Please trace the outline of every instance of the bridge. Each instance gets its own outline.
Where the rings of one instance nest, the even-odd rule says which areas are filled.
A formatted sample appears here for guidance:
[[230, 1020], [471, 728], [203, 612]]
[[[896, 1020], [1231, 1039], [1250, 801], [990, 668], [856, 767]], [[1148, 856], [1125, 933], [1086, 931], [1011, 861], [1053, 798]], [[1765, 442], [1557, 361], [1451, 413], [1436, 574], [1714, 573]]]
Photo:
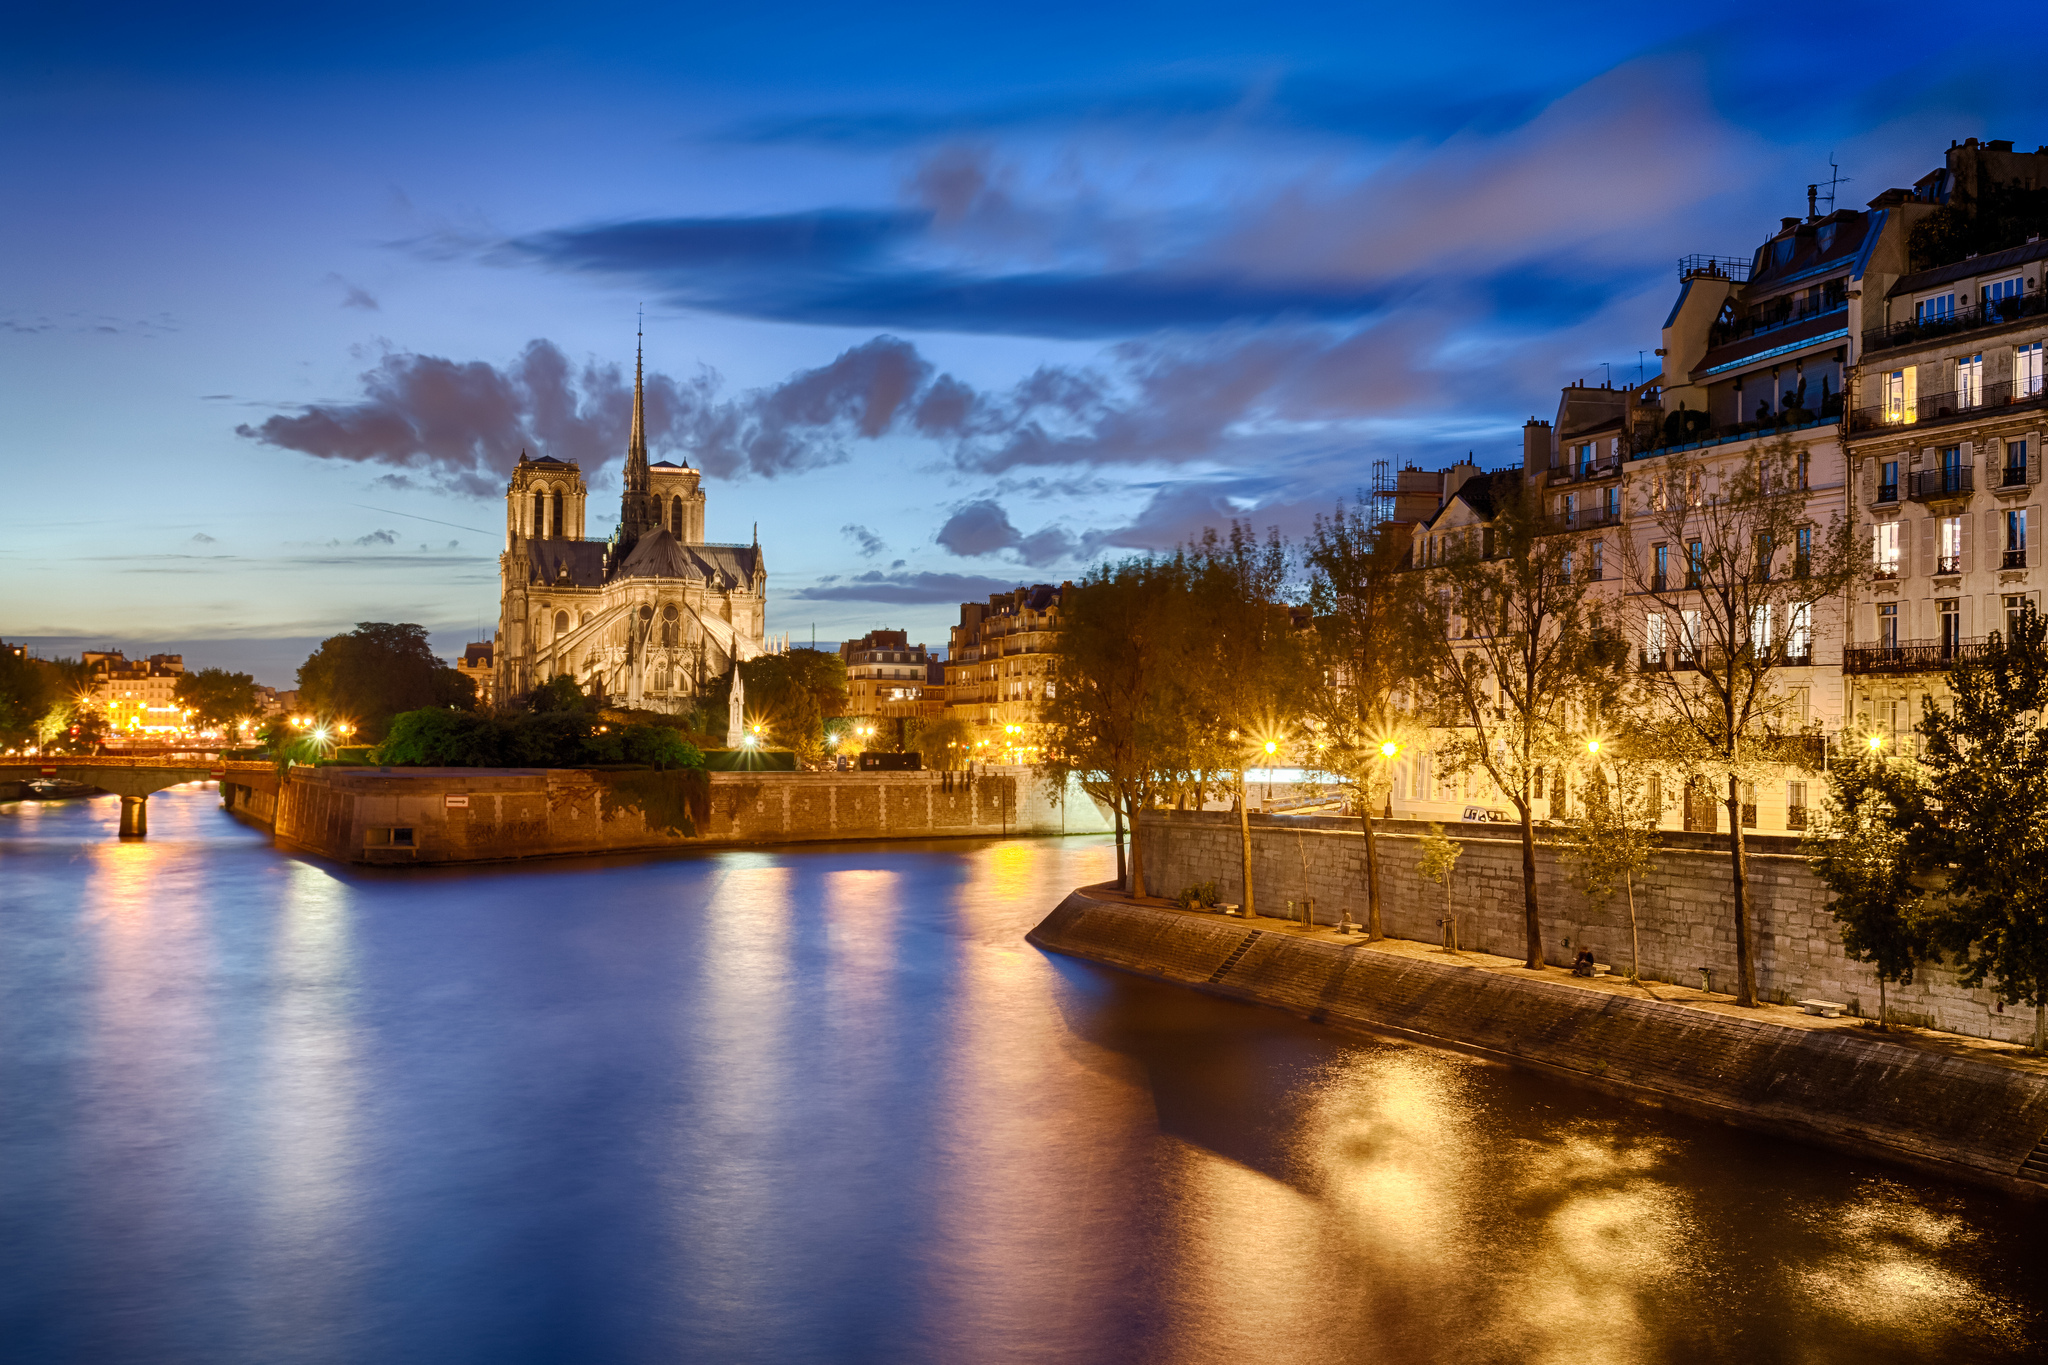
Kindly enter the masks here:
[[222, 779], [232, 773], [235, 780], [245, 785], [275, 788], [275, 767], [265, 762], [229, 762], [187, 750], [159, 755], [81, 756], [58, 755], [36, 760], [0, 760], [0, 785], [50, 780], [93, 787], [122, 797], [119, 834], [124, 837], [144, 837], [147, 832], [147, 798], [154, 792], [193, 781]]

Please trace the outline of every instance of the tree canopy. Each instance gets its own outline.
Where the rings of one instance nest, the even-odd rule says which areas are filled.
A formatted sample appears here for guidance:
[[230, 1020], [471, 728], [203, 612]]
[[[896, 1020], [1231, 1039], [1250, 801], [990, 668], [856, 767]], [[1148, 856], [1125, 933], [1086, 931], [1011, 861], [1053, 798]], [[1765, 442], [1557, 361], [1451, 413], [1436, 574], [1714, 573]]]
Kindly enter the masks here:
[[175, 698], [203, 726], [211, 726], [226, 730], [242, 719], [254, 715], [257, 709], [256, 689], [253, 675], [209, 668], [179, 675], [174, 687]]
[[327, 638], [297, 671], [301, 705], [312, 712], [350, 720], [365, 738], [381, 738], [394, 715], [427, 707], [473, 710], [476, 702], [475, 683], [434, 656], [424, 627], [410, 623], [362, 622], [350, 633]]
[[824, 719], [842, 714], [847, 704], [847, 675], [844, 661], [838, 653], [799, 646], [778, 654], [765, 654], [739, 664], [743, 682], [747, 724], [762, 723], [771, 742], [794, 750], [802, 759], [814, 759], [823, 751]]

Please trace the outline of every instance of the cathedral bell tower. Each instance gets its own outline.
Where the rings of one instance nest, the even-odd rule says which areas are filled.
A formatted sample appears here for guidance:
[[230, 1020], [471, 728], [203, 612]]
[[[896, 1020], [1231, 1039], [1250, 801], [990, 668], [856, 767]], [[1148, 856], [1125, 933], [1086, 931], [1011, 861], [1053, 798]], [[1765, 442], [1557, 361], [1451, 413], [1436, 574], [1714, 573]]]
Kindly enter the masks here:
[[636, 341], [636, 366], [631, 429], [618, 534], [614, 543], [614, 563], [621, 561], [642, 535], [663, 528], [664, 520], [660, 498], [652, 492], [644, 429], [643, 359], [644, 332], [640, 341]]

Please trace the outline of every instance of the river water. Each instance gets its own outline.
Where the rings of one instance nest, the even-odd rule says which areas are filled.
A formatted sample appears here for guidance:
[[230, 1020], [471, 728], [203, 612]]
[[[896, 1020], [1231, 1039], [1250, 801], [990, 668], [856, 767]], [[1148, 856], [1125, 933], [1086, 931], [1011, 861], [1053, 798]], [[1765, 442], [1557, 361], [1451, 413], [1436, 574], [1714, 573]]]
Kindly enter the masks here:
[[1817, 1362], [2040, 1360], [2048, 1355], [2048, 1231], [2038, 1209], [1874, 1163], [1726, 1130], [1418, 1047], [1396, 1046], [1037, 952], [1021, 936], [1069, 887], [1108, 876], [1114, 855], [1103, 839], [847, 846], [408, 873], [351, 870], [286, 855], [219, 812], [213, 792], [189, 787], [153, 797], [147, 841], [116, 840], [117, 801], [0, 805], [0, 1357], [10, 1362], [654, 1362], [658, 1361]]

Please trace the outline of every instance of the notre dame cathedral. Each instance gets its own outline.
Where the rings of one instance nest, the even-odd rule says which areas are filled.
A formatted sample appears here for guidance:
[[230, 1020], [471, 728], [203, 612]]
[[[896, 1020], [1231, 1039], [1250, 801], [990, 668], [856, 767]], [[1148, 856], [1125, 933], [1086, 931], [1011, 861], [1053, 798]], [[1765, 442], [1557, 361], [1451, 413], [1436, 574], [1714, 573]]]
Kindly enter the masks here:
[[687, 711], [699, 693], [734, 665], [764, 652], [766, 576], [761, 546], [705, 542], [705, 501], [699, 470], [665, 461], [649, 464], [645, 443], [641, 360], [637, 353], [633, 408], [619, 527], [609, 540], [585, 539], [585, 486], [577, 463], [522, 454], [507, 490], [507, 548], [501, 556], [501, 611], [496, 639], [497, 695], [514, 698], [560, 674], [619, 704], [666, 712]]

